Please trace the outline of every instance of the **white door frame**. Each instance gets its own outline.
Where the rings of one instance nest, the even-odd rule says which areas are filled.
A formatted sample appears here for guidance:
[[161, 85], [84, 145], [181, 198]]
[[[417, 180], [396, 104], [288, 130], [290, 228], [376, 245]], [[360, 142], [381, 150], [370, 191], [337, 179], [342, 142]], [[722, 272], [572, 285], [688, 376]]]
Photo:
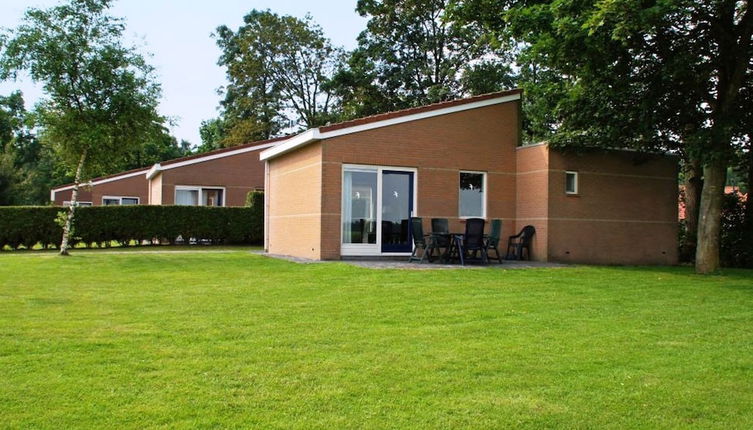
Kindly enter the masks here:
[[342, 201], [344, 186], [345, 171], [368, 171], [377, 173], [376, 206], [376, 244], [349, 244], [343, 243], [343, 222], [345, 211], [345, 207], [341, 204], [341, 216], [339, 225], [340, 235], [340, 256], [409, 256], [411, 252], [382, 252], [382, 228], [381, 224], [382, 218], [382, 187], [383, 171], [389, 171], [408, 172], [413, 174], [413, 211], [409, 216], [418, 216], [418, 202], [417, 195], [418, 175], [417, 168], [393, 166], [350, 164], [343, 164], [341, 171], [341, 190], [340, 197]]

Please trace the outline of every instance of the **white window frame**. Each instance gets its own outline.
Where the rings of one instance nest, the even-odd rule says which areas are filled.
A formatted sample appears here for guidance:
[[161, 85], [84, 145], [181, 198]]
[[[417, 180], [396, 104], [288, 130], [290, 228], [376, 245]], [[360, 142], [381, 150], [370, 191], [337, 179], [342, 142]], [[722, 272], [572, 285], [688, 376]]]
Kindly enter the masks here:
[[226, 207], [227, 197], [226, 188], [223, 186], [194, 186], [176, 185], [174, 190], [174, 194], [173, 205], [177, 200], [177, 193], [179, 190], [188, 191], [198, 191], [198, 206], [204, 206], [203, 202], [204, 190], [209, 189], [213, 190], [218, 189], [222, 190], [222, 203], [219, 207]]
[[122, 200], [125, 199], [134, 199], [137, 201], [136, 205], [137, 205], [141, 204], [140, 199], [139, 197], [133, 196], [102, 196], [101, 205], [105, 206], [105, 200], [118, 200], [118, 205], [122, 205]]
[[[570, 195], [577, 195], [579, 192], [579, 176], [577, 171], [571, 171], [567, 170], [569, 171], [565, 171], [565, 194]], [[574, 190], [568, 190], [568, 180], [567, 182], [568, 175], [573, 175], [574, 180], [573, 181], [574, 186]]]
[[[78, 207], [85, 206], [93, 206], [93, 203], [89, 201], [77, 201], [77, 205]], [[68, 207], [71, 205], [71, 201], [63, 201], [62, 205], [66, 207]]]
[[[458, 213], [459, 219], [481, 218], [486, 219], [487, 217], [487, 207], [488, 189], [487, 172], [483, 171], [460, 170], [457, 177], [458, 181], [457, 183], [458, 187], [457, 189], [458, 193], [457, 202], [458, 200]], [[460, 216], [461, 206], [461, 202], [460, 175], [464, 173], [475, 174], [482, 174], [482, 185], [483, 189], [482, 204], [482, 216]]]
[[377, 176], [376, 203], [376, 243], [372, 244], [364, 244], [362, 243], [350, 244], [343, 243], [343, 234], [342, 221], [345, 215], [345, 209], [341, 203], [340, 224], [340, 256], [406, 256], [411, 255], [411, 252], [382, 252], [382, 228], [381, 224], [382, 204], [381, 194], [382, 192], [382, 174], [384, 170], [391, 171], [409, 172], [413, 173], [413, 211], [410, 217], [418, 217], [418, 168], [391, 166], [351, 164], [343, 164], [341, 171], [341, 184], [340, 197], [342, 202], [342, 196], [346, 170], [360, 172], [376, 172]]

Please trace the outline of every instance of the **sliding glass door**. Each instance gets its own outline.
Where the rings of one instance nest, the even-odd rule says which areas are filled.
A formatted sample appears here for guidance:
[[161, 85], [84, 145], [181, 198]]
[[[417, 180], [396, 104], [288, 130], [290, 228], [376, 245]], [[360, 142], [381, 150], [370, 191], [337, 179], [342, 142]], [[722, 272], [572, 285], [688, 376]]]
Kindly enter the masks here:
[[412, 249], [412, 238], [410, 228], [410, 218], [414, 212], [415, 200], [414, 190], [415, 184], [415, 170], [388, 168], [374, 166], [345, 166], [343, 170], [342, 197], [341, 249], [343, 255], [377, 255], [395, 253], [410, 253]]
[[410, 227], [410, 219], [413, 208], [413, 173], [404, 171], [393, 171], [383, 170], [382, 174], [381, 211], [381, 252], [412, 252], [412, 239]]

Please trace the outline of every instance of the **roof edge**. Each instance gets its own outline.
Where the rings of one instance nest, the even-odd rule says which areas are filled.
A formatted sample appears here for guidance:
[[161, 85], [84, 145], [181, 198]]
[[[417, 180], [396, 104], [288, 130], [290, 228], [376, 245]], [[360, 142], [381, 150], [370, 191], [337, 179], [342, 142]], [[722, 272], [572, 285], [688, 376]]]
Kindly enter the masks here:
[[350, 121], [333, 125], [310, 129], [283, 142], [270, 149], [264, 151], [259, 155], [262, 161], [272, 159], [315, 141], [389, 126], [478, 108], [520, 100], [522, 90], [514, 90], [439, 103], [357, 119]]

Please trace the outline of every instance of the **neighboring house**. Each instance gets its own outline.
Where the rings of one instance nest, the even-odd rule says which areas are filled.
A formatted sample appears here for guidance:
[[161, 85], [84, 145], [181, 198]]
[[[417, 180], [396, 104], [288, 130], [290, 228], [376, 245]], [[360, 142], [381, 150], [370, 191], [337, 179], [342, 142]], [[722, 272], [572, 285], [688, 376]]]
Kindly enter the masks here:
[[[84, 206], [118, 204], [146, 204], [148, 197], [148, 184], [145, 175], [149, 168], [141, 168], [120, 173], [96, 178], [85, 184], [81, 184], [79, 189], [78, 200], [79, 205]], [[71, 200], [73, 184], [66, 184], [51, 189], [50, 199], [53, 204], [63, 206], [69, 205]]]
[[624, 151], [596, 151], [582, 155], [562, 154], [542, 145], [520, 147], [520, 90], [514, 90], [404, 110], [311, 129], [281, 141], [260, 154], [266, 163], [265, 248], [271, 253], [314, 259], [337, 259], [353, 256], [407, 256], [413, 247], [407, 222], [410, 216], [424, 217], [425, 230], [430, 231], [430, 217], [450, 218], [452, 231], [463, 232], [465, 218], [503, 219], [503, 250], [508, 236], [529, 224], [536, 226], [533, 259], [614, 264], [675, 264], [677, 259], [677, 158]]
[[[685, 186], [680, 184], [679, 188], [678, 211], [678, 220], [684, 220], [686, 216], [686, 207], [684, 199]], [[736, 194], [742, 202], [747, 202], [747, 193], [743, 193], [738, 186], [725, 186], [724, 191], [724, 195], [732, 194]]]
[[[81, 205], [108, 205], [131, 204], [173, 205], [244, 206], [248, 191], [263, 190], [264, 184], [264, 163], [259, 160], [259, 152], [270, 147], [283, 138], [278, 138], [213, 151], [201, 154], [179, 158], [156, 164], [150, 168], [137, 169], [94, 179], [81, 187], [78, 199]], [[73, 185], [67, 184], [52, 189], [50, 198], [53, 204], [60, 205], [70, 204]]]

